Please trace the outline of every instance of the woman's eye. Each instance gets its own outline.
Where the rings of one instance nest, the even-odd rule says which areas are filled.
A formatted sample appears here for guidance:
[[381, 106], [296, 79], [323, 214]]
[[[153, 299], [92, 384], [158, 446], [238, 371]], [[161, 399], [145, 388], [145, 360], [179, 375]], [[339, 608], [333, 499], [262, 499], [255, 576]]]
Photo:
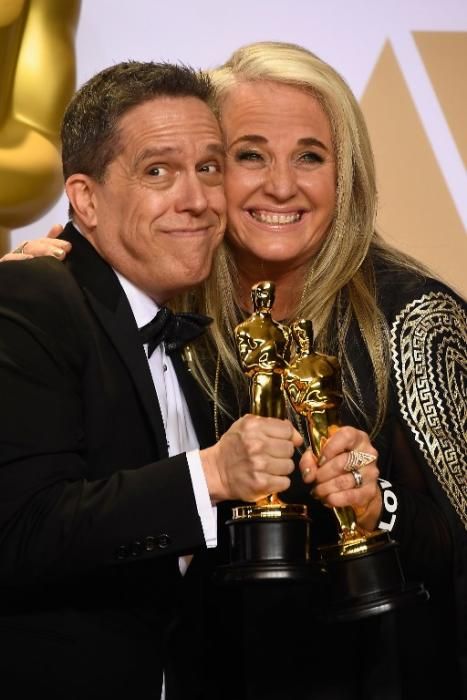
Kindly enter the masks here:
[[307, 153], [300, 154], [299, 159], [301, 162], [308, 163], [322, 163], [324, 160], [322, 156], [319, 153], [315, 152], [305, 152]]
[[235, 154], [235, 158], [237, 161], [241, 161], [262, 162], [263, 158], [262, 154], [258, 153], [257, 151], [247, 150], [241, 150]]
[[148, 170], [148, 174], [152, 176], [158, 177], [166, 175], [168, 171], [166, 167], [162, 166], [153, 166]]
[[209, 174], [213, 174], [221, 172], [221, 166], [217, 163], [209, 163], [202, 165], [199, 169], [199, 171], [205, 173]]

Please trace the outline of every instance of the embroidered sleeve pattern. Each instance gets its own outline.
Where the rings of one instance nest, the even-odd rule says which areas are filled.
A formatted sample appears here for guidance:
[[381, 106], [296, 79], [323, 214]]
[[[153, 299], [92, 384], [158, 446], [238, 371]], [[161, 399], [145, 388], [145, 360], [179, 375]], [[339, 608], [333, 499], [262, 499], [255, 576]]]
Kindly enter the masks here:
[[391, 332], [391, 350], [396, 379], [399, 407], [403, 418], [409, 427], [422, 453], [467, 529], [467, 465], [466, 442], [467, 412], [467, 359], [466, 355], [467, 339], [467, 315], [458, 303], [448, 294], [441, 292], [432, 292], [408, 304], [395, 319]]

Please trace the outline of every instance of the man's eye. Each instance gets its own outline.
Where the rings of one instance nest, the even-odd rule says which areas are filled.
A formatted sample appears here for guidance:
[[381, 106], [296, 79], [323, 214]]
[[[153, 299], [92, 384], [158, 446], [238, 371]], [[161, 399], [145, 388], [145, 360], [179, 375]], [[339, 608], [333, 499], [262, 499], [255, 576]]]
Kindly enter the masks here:
[[152, 176], [158, 177], [166, 175], [168, 171], [166, 167], [162, 166], [153, 166], [148, 170], [148, 174]]

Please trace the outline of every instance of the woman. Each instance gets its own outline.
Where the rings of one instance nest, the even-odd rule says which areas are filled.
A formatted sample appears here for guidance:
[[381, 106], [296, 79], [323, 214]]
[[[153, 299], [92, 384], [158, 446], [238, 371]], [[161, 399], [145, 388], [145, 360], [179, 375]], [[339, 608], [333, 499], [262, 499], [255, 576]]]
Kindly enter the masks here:
[[[225, 181], [229, 222], [224, 245], [198, 306], [216, 319], [211, 357], [235, 387], [241, 383], [233, 342], [233, 328], [248, 307], [249, 288], [260, 278], [276, 281], [275, 317], [287, 322], [301, 316], [313, 320], [316, 349], [338, 357], [342, 370], [345, 403], [341, 420], [362, 430], [360, 437], [344, 428], [324, 447], [325, 465], [303, 477], [306, 483], [316, 482], [312, 494], [333, 506], [353, 505], [360, 525], [368, 529], [384, 525], [400, 543], [407, 575], [424, 579], [432, 597], [427, 607], [395, 616], [403, 633], [399, 635], [403, 692], [414, 697], [434, 697], [441, 689], [442, 677], [459, 678], [453, 648], [465, 655], [465, 589], [461, 592], [462, 553], [465, 549], [466, 505], [465, 388], [466, 354], [466, 315], [463, 300], [440, 282], [430, 278], [422, 266], [387, 246], [375, 232], [376, 194], [374, 167], [368, 134], [359, 106], [339, 74], [301, 47], [275, 43], [259, 43], [239, 49], [213, 76], [219, 91], [219, 107], [227, 154]], [[367, 435], [378, 452], [379, 475], [390, 482], [399, 507], [391, 513], [381, 508], [380, 492], [365, 495], [344, 472], [345, 458], [340, 448], [372, 452]], [[355, 690], [370, 697], [397, 696], [384, 668], [376, 680], [368, 667], [370, 650], [363, 623], [357, 635], [365, 649], [365, 670]], [[326, 675], [326, 653], [311, 675], [324, 674], [328, 683], [318, 684], [318, 697], [341, 697], [341, 683], [331, 690], [332, 662]], [[448, 614], [456, 585], [458, 629]], [[344, 632], [320, 628], [320, 634], [336, 643]], [[360, 665], [354, 661], [346, 682], [349, 689]], [[371, 480], [370, 465], [361, 469], [364, 481]], [[434, 635], [442, 636], [442, 643], [436, 648]], [[295, 650], [306, 668], [306, 655]]]
[[[216, 697], [242, 697], [242, 664], [250, 697], [359, 698], [437, 697], [449, 677], [456, 686], [454, 697], [460, 697], [460, 665], [466, 654], [466, 593], [461, 587], [466, 575], [465, 400], [465, 358], [466, 308], [460, 296], [428, 274], [422, 266], [389, 247], [375, 231], [376, 195], [374, 167], [368, 134], [359, 106], [345, 82], [332, 68], [303, 48], [285, 43], [262, 42], [241, 48], [212, 75], [219, 91], [219, 111], [227, 152], [225, 179], [229, 222], [224, 243], [208, 283], [179, 303], [215, 318], [211, 333], [192, 355], [193, 371], [213, 398], [215, 426], [219, 435], [246, 405], [247, 383], [238, 365], [233, 328], [250, 312], [250, 287], [260, 279], [272, 279], [277, 287], [273, 316], [286, 323], [302, 317], [313, 320], [316, 350], [338, 357], [342, 373], [344, 401], [340, 419], [346, 425], [325, 444], [319, 466], [312, 459], [284, 498], [295, 502], [309, 499], [317, 545], [336, 537], [332, 511], [321, 506], [353, 506], [358, 525], [365, 530], [386, 529], [399, 541], [406, 575], [425, 582], [432, 599], [426, 604], [352, 625], [323, 625], [302, 620], [308, 596], [242, 590], [243, 617], [253, 617], [254, 625], [242, 627], [237, 606], [229, 618], [223, 593], [214, 607], [216, 630], [223, 613], [227, 625], [224, 640], [211, 654], [221, 683], [230, 669], [228, 689]], [[377, 456], [377, 461], [361, 467], [362, 486], [345, 469], [351, 449]], [[29, 242], [24, 253], [43, 252], [50, 242]], [[238, 660], [238, 648], [244, 648], [244, 661]], [[233, 593], [229, 603], [240, 603]], [[314, 498], [307, 499], [311, 483]], [[270, 630], [279, 630], [280, 642]], [[66, 253], [64, 241], [56, 244]]]

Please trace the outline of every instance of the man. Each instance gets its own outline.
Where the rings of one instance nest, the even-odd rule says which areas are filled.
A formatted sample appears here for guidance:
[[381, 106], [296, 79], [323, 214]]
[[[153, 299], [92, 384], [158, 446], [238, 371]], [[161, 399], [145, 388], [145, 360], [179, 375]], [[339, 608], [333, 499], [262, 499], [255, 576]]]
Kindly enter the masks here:
[[[67, 225], [63, 236], [73, 244], [65, 265], [50, 257], [0, 266], [0, 459], [1, 675], [3, 697], [25, 697], [42, 692], [49, 698], [160, 698], [163, 667], [166, 671], [168, 699], [176, 696], [170, 673], [190, 675], [190, 656], [169, 635], [181, 606], [181, 579], [192, 555], [216, 544], [215, 503], [229, 499], [251, 500], [289, 487], [293, 448], [302, 441], [289, 422], [245, 416], [213, 446], [209, 406], [185, 368], [179, 350], [188, 337], [169, 335], [181, 325], [164, 308], [154, 325], [165, 345], [152, 336], [151, 317], [172, 297], [201, 282], [209, 273], [212, 258], [226, 224], [222, 181], [223, 155], [219, 128], [211, 110], [212, 93], [209, 81], [190, 69], [174, 65], [129, 62], [102, 71], [79, 90], [66, 111], [62, 129], [63, 170], [73, 223]], [[190, 318], [189, 333], [202, 331], [202, 320]], [[178, 652], [177, 666], [167, 650]]]

